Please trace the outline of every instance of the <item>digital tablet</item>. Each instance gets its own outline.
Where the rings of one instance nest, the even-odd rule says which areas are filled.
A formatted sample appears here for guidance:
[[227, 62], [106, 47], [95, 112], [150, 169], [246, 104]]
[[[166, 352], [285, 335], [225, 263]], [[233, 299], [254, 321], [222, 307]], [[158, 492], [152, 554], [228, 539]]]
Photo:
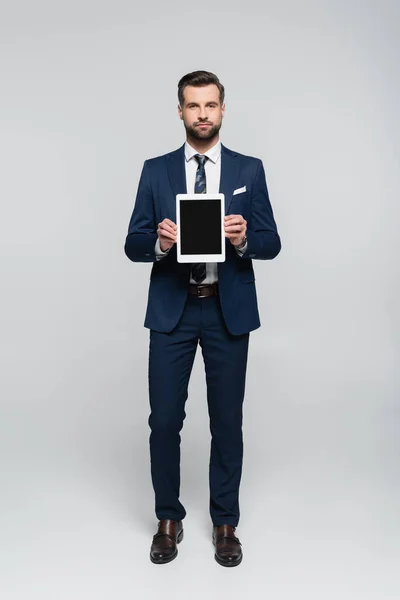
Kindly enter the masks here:
[[202, 262], [225, 262], [225, 237], [224, 226], [225, 204], [224, 194], [220, 193], [213, 194], [209, 193], [201, 194], [177, 194], [176, 199], [177, 231], [177, 261], [181, 263]]

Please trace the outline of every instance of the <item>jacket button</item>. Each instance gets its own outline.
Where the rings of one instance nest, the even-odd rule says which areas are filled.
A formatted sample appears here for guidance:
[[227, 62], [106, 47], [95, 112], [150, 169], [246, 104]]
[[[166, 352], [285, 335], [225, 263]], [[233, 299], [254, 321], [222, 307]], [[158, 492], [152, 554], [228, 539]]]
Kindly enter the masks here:
[[254, 254], [249, 254], [249, 258], [254, 258], [257, 256]]
[[152, 255], [150, 253], [146, 253], [145, 256], [145, 257], [149, 257]]

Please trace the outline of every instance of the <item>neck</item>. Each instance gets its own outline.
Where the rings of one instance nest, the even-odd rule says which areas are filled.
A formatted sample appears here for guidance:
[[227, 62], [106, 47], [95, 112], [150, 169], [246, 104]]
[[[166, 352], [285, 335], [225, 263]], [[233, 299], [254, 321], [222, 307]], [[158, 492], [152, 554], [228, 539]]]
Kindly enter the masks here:
[[212, 138], [207, 140], [200, 140], [193, 138], [188, 134], [186, 140], [198, 153], [203, 154], [215, 145], [219, 140], [219, 136], [218, 134]]

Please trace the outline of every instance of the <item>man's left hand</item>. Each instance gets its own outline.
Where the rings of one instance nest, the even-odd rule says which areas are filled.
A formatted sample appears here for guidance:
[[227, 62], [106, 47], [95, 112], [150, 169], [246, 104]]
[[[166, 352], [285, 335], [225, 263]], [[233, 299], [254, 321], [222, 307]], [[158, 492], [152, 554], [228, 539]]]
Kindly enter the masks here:
[[238, 246], [242, 243], [247, 231], [247, 222], [242, 215], [228, 215], [224, 217], [224, 222], [225, 236], [230, 239], [230, 241], [234, 246]]

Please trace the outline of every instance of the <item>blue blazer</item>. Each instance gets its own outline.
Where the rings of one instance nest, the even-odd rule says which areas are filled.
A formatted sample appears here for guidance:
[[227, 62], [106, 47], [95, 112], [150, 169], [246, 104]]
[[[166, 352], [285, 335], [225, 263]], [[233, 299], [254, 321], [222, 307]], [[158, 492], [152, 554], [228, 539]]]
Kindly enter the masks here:
[[[219, 192], [225, 195], [226, 214], [241, 214], [247, 221], [247, 249], [243, 256], [239, 256], [226, 237], [226, 261], [218, 264], [219, 295], [222, 311], [228, 331], [234, 335], [244, 334], [260, 327], [260, 323], [252, 259], [268, 260], [277, 256], [282, 247], [269, 198], [262, 160], [234, 152], [221, 144], [221, 171]], [[182, 314], [186, 301], [190, 276], [190, 264], [177, 263], [176, 244], [166, 257], [156, 262], [155, 249], [158, 224], [166, 217], [176, 223], [176, 193], [187, 193], [186, 183], [184, 145], [174, 151], [145, 161], [139, 181], [135, 204], [130, 221], [124, 249], [129, 259], [135, 262], [153, 262], [144, 327], [161, 332], [170, 332], [177, 324]], [[233, 195], [234, 190], [245, 186], [247, 191]]]

